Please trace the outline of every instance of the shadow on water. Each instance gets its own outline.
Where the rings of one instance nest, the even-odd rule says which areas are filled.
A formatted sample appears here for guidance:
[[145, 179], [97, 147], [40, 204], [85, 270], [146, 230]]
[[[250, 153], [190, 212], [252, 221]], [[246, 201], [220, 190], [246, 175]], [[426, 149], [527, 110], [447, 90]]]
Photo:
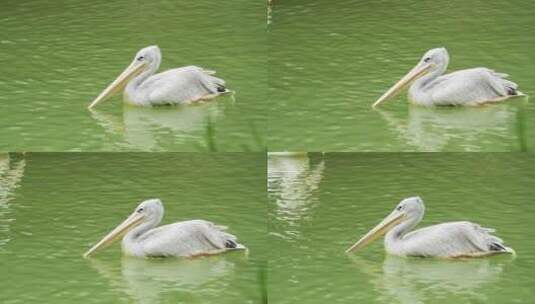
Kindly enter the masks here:
[[[250, 144], [243, 144], [236, 149], [236, 147], [225, 147], [224, 151], [238, 151], [242, 152], [261, 151], [265, 151], [266, 149], [264, 141], [262, 138], [262, 136], [253, 122], [249, 122], [250, 140]], [[196, 144], [197, 150], [204, 152], [216, 152], [220, 150], [217, 139], [216, 125], [208, 116], [206, 123], [206, 128], [204, 138], [204, 144]]]
[[127, 257], [122, 258], [119, 266], [116, 261], [91, 259], [90, 264], [99, 274], [107, 279], [112, 287], [127, 295], [136, 302], [146, 304], [159, 303], [173, 293], [175, 303], [205, 303], [206, 299], [210, 299], [214, 291], [213, 284], [224, 285], [226, 280], [234, 275], [236, 264], [223, 256], [210, 257], [191, 259], [166, 259], [162, 258], [146, 259]]
[[382, 265], [374, 261], [367, 260], [357, 256], [352, 256], [351, 261], [356, 268], [371, 278], [370, 282], [379, 293], [379, 300], [386, 303], [418, 304], [431, 302], [436, 298], [450, 299], [455, 303], [455, 296], [465, 300], [470, 298], [473, 303], [484, 303], [489, 300], [484, 293], [480, 292], [481, 289], [498, 282], [505, 266], [513, 260], [509, 257], [500, 257], [457, 260], [445, 260], [426, 258], [410, 258], [387, 255]]
[[268, 291], [267, 284], [268, 278], [267, 280], [268, 272], [268, 265], [267, 261], [263, 261], [260, 265], [258, 273], [258, 278], [261, 303], [263, 304], [267, 304], [268, 302]]
[[412, 146], [418, 151], [447, 151], [451, 150], [466, 151], [479, 151], [484, 150], [484, 142], [490, 138], [497, 137], [517, 137], [519, 147], [507, 147], [506, 151], [510, 149], [523, 151], [527, 149], [526, 145], [525, 124], [525, 103], [519, 100], [509, 104], [492, 105], [479, 107], [443, 107], [431, 108], [413, 105], [409, 105], [407, 117], [401, 117], [394, 112], [378, 109], [378, 113], [389, 126], [393, 133], [397, 133], [398, 137]]
[[517, 114], [516, 121], [516, 131], [518, 135], [517, 135], [519, 142], [520, 151], [523, 152], [527, 152], [528, 150], [527, 142], [526, 127], [527, 120], [526, 117], [526, 108], [527, 107], [524, 106], [520, 107], [516, 114]]

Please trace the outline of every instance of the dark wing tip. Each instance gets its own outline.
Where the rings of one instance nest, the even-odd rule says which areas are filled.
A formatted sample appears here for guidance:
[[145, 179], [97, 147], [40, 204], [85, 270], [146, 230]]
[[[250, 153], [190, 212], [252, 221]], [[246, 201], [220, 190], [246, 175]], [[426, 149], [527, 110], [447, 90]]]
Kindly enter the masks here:
[[237, 248], [238, 244], [234, 241], [229, 239], [229, 241], [228, 239], [225, 243], [225, 247], [228, 248]]
[[513, 96], [518, 95], [518, 92], [516, 88], [511, 87], [507, 87], [507, 93], [508, 95]]
[[502, 244], [496, 243], [491, 243], [489, 246], [489, 250], [492, 251], [507, 251], [507, 250]]

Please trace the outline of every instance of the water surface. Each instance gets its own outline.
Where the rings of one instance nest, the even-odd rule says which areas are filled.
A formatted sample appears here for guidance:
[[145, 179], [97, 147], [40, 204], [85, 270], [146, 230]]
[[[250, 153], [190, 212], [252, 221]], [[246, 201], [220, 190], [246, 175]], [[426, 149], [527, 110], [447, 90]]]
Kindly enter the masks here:
[[340, 1], [308, 0], [288, 0], [276, 2], [271, 13], [269, 39], [269, 74], [270, 104], [269, 147], [270, 151], [476, 151], [524, 151], [529, 149], [529, 127], [535, 124], [535, 108], [523, 98], [507, 104], [469, 109], [463, 108], [428, 109], [409, 105], [405, 91], [381, 107], [379, 111], [373, 111], [370, 106], [384, 92], [411, 69], [429, 48], [445, 46], [450, 54], [449, 71], [483, 66], [509, 74], [525, 94], [534, 95], [535, 64], [532, 13], [535, 9], [535, 2], [515, 0], [504, 5], [500, 1], [458, 0], [444, 2], [411, 0], [407, 1], [384, 0], [378, 1], [344, 0]]
[[[0, 160], [0, 266], [2, 270], [0, 302], [7, 303], [262, 303], [266, 257], [265, 156], [261, 154], [234, 155], [221, 153], [215, 154], [144, 154], [123, 153], [95, 154], [32, 154], [4, 154]], [[240, 252], [194, 259], [165, 258], [145, 259], [122, 257], [119, 243], [95, 254], [92, 259], [84, 259], [81, 255], [104, 235], [127, 217], [140, 201], [152, 197], [160, 197], [166, 209], [162, 224], [191, 219], [203, 219], [227, 226], [250, 250], [248, 256]]]
[[[534, 156], [523, 154], [446, 153], [442, 154], [383, 154], [352, 153], [348, 154], [303, 154], [291, 157], [269, 157], [268, 180], [271, 253], [269, 283], [270, 303], [451, 303], [526, 303], [531, 301], [535, 267], [535, 241], [531, 236], [533, 229], [532, 216], [535, 211], [533, 203], [535, 175]], [[497, 230], [496, 234], [517, 251], [516, 259], [507, 256], [449, 261], [445, 260], [414, 258], [401, 258], [385, 255], [382, 239], [371, 244], [357, 254], [346, 255], [344, 251], [388, 214], [402, 198], [419, 194], [425, 201], [426, 213], [419, 227], [450, 221], [469, 220]]]
[[[265, 17], [265, 4], [261, 2], [241, 0], [221, 5], [208, 0], [171, 2], [162, 0], [141, 2], [100, 0], [88, 2], [74, 0], [58, 3], [38, 1], [4, 1], [0, 13], [0, 63], [3, 67], [0, 77], [0, 151], [203, 151], [208, 150], [231, 151], [258, 151], [263, 149], [266, 117], [265, 99], [267, 87]], [[118, 96], [98, 106], [93, 114], [85, 108], [131, 61], [140, 48], [154, 44], [160, 45], [163, 57], [160, 71], [187, 65], [197, 65], [217, 71], [217, 75], [226, 80], [228, 87], [236, 92], [235, 98], [223, 97], [216, 99], [215, 104], [195, 107], [134, 108], [122, 105], [122, 96]], [[214, 140], [217, 145], [208, 145]]]

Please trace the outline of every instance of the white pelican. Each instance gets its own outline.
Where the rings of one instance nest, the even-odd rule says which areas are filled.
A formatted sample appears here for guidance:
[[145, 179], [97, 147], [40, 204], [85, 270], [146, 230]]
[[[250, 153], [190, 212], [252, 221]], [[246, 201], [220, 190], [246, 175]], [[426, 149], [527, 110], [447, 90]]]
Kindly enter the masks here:
[[446, 71], [449, 60], [449, 56], [446, 48], [435, 48], [426, 52], [418, 64], [374, 103], [372, 107], [376, 107], [389, 98], [394, 96], [406, 86], [413, 81], [414, 81], [409, 90], [409, 99], [412, 103], [425, 106], [440, 105], [455, 105], [472, 106], [487, 103], [494, 103], [508, 99], [515, 96], [524, 96], [521, 92], [517, 90], [518, 85], [511, 81], [504, 79], [509, 75], [496, 72], [486, 68], [476, 68], [457, 71], [446, 75], [441, 75]]
[[189, 66], [173, 69], [154, 75], [159, 67], [161, 60], [161, 52], [158, 46], [150, 46], [140, 50], [136, 55], [130, 65], [103, 91], [93, 101], [87, 108], [90, 109], [102, 101], [124, 88], [123, 100], [128, 103], [136, 105], [144, 105], [181, 104], [210, 99], [214, 98], [221, 94], [231, 92], [225, 88], [225, 82], [221, 79], [212, 76], [215, 72], [195, 66]]
[[444, 258], [477, 257], [503, 253], [514, 254], [514, 249], [504, 246], [501, 239], [491, 234], [495, 230], [482, 227], [472, 222], [451, 222], [435, 225], [409, 232], [413, 228], [422, 220], [425, 210], [423, 200], [419, 197], [411, 197], [401, 201], [393, 211], [380, 223], [366, 234], [345, 252], [349, 252], [361, 249], [382, 235], [386, 233], [384, 244], [388, 254], [401, 256], [436, 257]]
[[164, 210], [161, 200], [157, 199], [151, 199], [140, 203], [133, 213], [124, 221], [84, 254], [84, 257], [88, 257], [95, 251], [110, 244], [116, 239], [123, 236], [122, 245], [123, 253], [130, 256], [143, 257], [165, 257], [169, 256], [182, 257], [193, 257], [203, 255], [213, 255], [232, 250], [246, 250], [244, 246], [238, 243], [235, 236], [225, 232], [226, 227], [216, 225], [210, 222], [202, 220], [192, 220], [165, 225], [155, 228], [163, 218]]

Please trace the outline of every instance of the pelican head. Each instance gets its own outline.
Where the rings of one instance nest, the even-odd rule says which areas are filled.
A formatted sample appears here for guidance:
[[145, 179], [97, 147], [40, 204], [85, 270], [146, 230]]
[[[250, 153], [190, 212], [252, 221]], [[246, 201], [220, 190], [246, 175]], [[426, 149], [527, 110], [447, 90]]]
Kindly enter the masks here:
[[429, 73], [439, 71], [441, 75], [447, 66], [449, 61], [449, 56], [445, 47], [430, 49], [425, 53], [415, 67], [412, 69], [393, 86], [378, 99], [372, 106], [374, 108], [378, 106], [386, 100], [395, 96], [403, 89], [411, 83]]
[[361, 249], [375, 240], [388, 232], [398, 225], [403, 224], [407, 226], [402, 230], [406, 231], [415, 226], [423, 217], [425, 209], [423, 201], [419, 196], [407, 198], [401, 201], [390, 214], [386, 217], [376, 226], [368, 232], [345, 252], [347, 253]]
[[99, 249], [104, 248], [112, 244], [116, 240], [120, 238], [136, 227], [145, 226], [149, 228], [156, 226], [162, 219], [164, 213], [163, 202], [159, 199], [150, 199], [145, 201], [144, 201], [138, 205], [130, 216], [104, 237], [95, 245], [84, 254], [84, 257], [88, 257], [94, 252]]
[[161, 52], [158, 46], [154, 45], [143, 48], [137, 53], [130, 65], [105, 89], [96, 97], [88, 107], [89, 110], [102, 101], [108, 98], [124, 88], [132, 79], [150, 69], [153, 74], [159, 66], [161, 61]]

